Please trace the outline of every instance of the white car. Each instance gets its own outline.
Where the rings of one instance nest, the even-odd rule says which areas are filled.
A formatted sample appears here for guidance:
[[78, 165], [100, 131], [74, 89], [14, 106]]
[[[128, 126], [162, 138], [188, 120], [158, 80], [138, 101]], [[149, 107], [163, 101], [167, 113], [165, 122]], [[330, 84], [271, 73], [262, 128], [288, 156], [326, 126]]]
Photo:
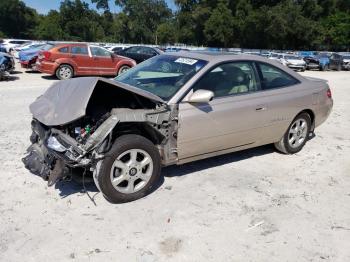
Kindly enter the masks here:
[[120, 50], [122, 50], [128, 47], [129, 46], [121, 45], [114, 45], [112, 46], [106, 47], [108, 50], [114, 53]]
[[27, 40], [15, 39], [3, 39], [3, 40], [1, 44], [4, 48], [5, 47], [7, 53], [8, 53], [14, 50], [15, 47], [17, 47], [26, 43], [30, 43], [32, 41]]
[[281, 54], [279, 53], [270, 53], [268, 57], [268, 59], [275, 60], [280, 62]]
[[281, 54], [279, 59], [282, 64], [292, 69], [297, 70], [305, 71], [306, 67], [306, 63], [301, 57], [291, 54]]

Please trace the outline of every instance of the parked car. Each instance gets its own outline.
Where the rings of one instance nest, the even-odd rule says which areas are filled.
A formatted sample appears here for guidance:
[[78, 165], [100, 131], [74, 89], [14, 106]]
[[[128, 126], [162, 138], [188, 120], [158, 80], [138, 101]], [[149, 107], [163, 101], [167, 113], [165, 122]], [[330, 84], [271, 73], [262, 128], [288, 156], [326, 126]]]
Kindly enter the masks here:
[[15, 39], [3, 39], [1, 44], [5, 49], [7, 53], [8, 53], [14, 50], [14, 48], [19, 46], [23, 44], [31, 42], [32, 41], [27, 40]]
[[[326, 120], [331, 111], [333, 103], [331, 91], [325, 80], [304, 77], [279, 63], [261, 57], [248, 55], [216, 54], [188, 52], [166, 53], [150, 59], [119, 76], [114, 80], [93, 77], [72, 79], [55, 83], [29, 107], [33, 116], [31, 144], [23, 161], [29, 170], [49, 181], [49, 186], [70, 174], [69, 168], [85, 168], [84, 177], [90, 170], [97, 187], [110, 202], [116, 203], [132, 201], [143, 197], [155, 187], [159, 178], [162, 166], [184, 163], [267, 144], [274, 143], [278, 151], [288, 154], [299, 152], [317, 127]], [[164, 63], [171, 66], [164, 71]]]
[[127, 46], [123, 46], [119, 45], [115, 46], [116, 45], [107, 47], [108, 50], [115, 53], [116, 55], [117, 53], [117, 52], [122, 50], [126, 48], [127, 48]]
[[305, 71], [306, 67], [306, 63], [301, 57], [291, 54], [281, 54], [279, 59], [282, 64], [292, 69], [296, 70]]
[[339, 53], [338, 54], [342, 56], [343, 62], [343, 69], [346, 70], [350, 70], [350, 53], [345, 52]]
[[298, 54], [297, 55], [303, 58], [306, 57], [314, 57], [316, 54], [316, 52], [312, 51], [300, 51], [296, 53]]
[[116, 54], [126, 57], [130, 58], [136, 61], [136, 63], [140, 63], [150, 58], [158, 55], [162, 53], [163, 53], [160, 49], [151, 47], [143, 46], [134, 46], [121, 50], [117, 51]]
[[280, 62], [280, 59], [282, 54], [280, 53], [273, 53], [271, 52], [268, 57], [268, 59], [275, 60]]
[[36, 63], [40, 51], [45, 51], [49, 50], [54, 47], [54, 44], [53, 44], [47, 43], [49, 44], [45, 44], [35, 45], [34, 48], [27, 48], [24, 50], [19, 52], [19, 60], [22, 68], [32, 69], [36, 70]]
[[86, 76], [90, 75], [103, 76], [101, 75], [112, 76], [119, 75], [137, 64], [134, 60], [116, 55], [106, 49], [98, 46], [80, 43], [76, 43], [74, 44], [60, 44], [46, 51], [40, 51], [36, 65], [37, 70], [45, 74], [55, 75], [60, 79], [68, 79], [74, 76]]
[[27, 50], [38, 48], [46, 44], [47, 43], [35, 43], [29, 42], [31, 43], [24, 44], [14, 48], [14, 49], [12, 53], [13, 56], [17, 59], [19, 59], [19, 52], [24, 51], [29, 51]]
[[14, 70], [15, 66], [15, 62], [13, 57], [10, 55], [6, 53], [0, 53], [0, 80], [1, 80]]
[[304, 57], [304, 59], [306, 63], [306, 67], [308, 70], [313, 69], [317, 69], [323, 71], [325, 71], [329, 69], [330, 58], [331, 54], [326, 52], [321, 52], [312, 56], [308, 56]]
[[336, 53], [332, 53], [329, 59], [329, 69], [334, 70], [341, 71], [344, 67], [344, 63], [343, 56], [341, 55]]

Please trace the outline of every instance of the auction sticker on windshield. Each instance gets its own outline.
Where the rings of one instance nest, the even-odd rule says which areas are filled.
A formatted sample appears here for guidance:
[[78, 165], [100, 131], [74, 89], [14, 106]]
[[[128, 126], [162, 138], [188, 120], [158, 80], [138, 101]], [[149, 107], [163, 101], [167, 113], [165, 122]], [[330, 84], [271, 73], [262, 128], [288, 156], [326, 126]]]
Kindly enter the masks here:
[[181, 57], [176, 60], [175, 61], [175, 62], [180, 63], [191, 65], [194, 65], [197, 61], [198, 63], [198, 60], [187, 58], [183, 58]]

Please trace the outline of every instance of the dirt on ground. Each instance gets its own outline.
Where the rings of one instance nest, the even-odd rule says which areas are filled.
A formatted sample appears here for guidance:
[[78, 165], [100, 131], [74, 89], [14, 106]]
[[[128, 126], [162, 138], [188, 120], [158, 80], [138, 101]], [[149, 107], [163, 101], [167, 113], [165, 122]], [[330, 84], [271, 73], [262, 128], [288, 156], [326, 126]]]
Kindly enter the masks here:
[[109, 204], [93, 185], [86, 186], [90, 196], [94, 198], [96, 206], [88, 197], [81, 185], [71, 182], [62, 182], [50, 187], [40, 178], [29, 173], [21, 161], [29, 142], [31, 115], [27, 106], [57, 80], [37, 73], [27, 73], [19, 69], [9, 81], [0, 81], [0, 261], [142, 261], [146, 262], [161, 261], [299, 261], [350, 261], [350, 72], [326, 72], [310, 71], [302, 74], [309, 76], [327, 79], [332, 90], [335, 103], [330, 118], [316, 130], [316, 137], [309, 141], [302, 151], [294, 155], [285, 155], [278, 153], [270, 145], [179, 166], [170, 167], [163, 170], [164, 179], [157, 190], [145, 198], [131, 203], [116, 205]]

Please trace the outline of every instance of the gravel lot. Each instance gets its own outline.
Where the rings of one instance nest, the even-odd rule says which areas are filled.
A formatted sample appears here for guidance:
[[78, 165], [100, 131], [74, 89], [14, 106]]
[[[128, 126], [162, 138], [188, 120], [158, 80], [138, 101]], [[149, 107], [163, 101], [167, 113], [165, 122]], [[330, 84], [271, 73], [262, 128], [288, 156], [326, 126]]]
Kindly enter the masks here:
[[11, 81], [0, 81], [0, 185], [0, 261], [208, 261], [350, 261], [350, 72], [306, 72], [302, 74], [329, 80], [335, 102], [334, 109], [328, 121], [316, 130], [316, 135], [299, 154], [286, 156], [275, 152], [272, 146], [266, 146], [163, 170], [164, 180], [158, 189], [146, 198], [130, 203], [119, 205], [110, 205], [92, 185], [88, 187], [91, 196], [95, 196], [96, 207], [79, 185], [72, 183], [60, 183], [50, 189], [41, 178], [32, 175], [24, 168], [21, 159], [29, 143], [31, 116], [28, 109], [29, 104], [56, 80], [36, 73], [26, 73], [19, 69]]

